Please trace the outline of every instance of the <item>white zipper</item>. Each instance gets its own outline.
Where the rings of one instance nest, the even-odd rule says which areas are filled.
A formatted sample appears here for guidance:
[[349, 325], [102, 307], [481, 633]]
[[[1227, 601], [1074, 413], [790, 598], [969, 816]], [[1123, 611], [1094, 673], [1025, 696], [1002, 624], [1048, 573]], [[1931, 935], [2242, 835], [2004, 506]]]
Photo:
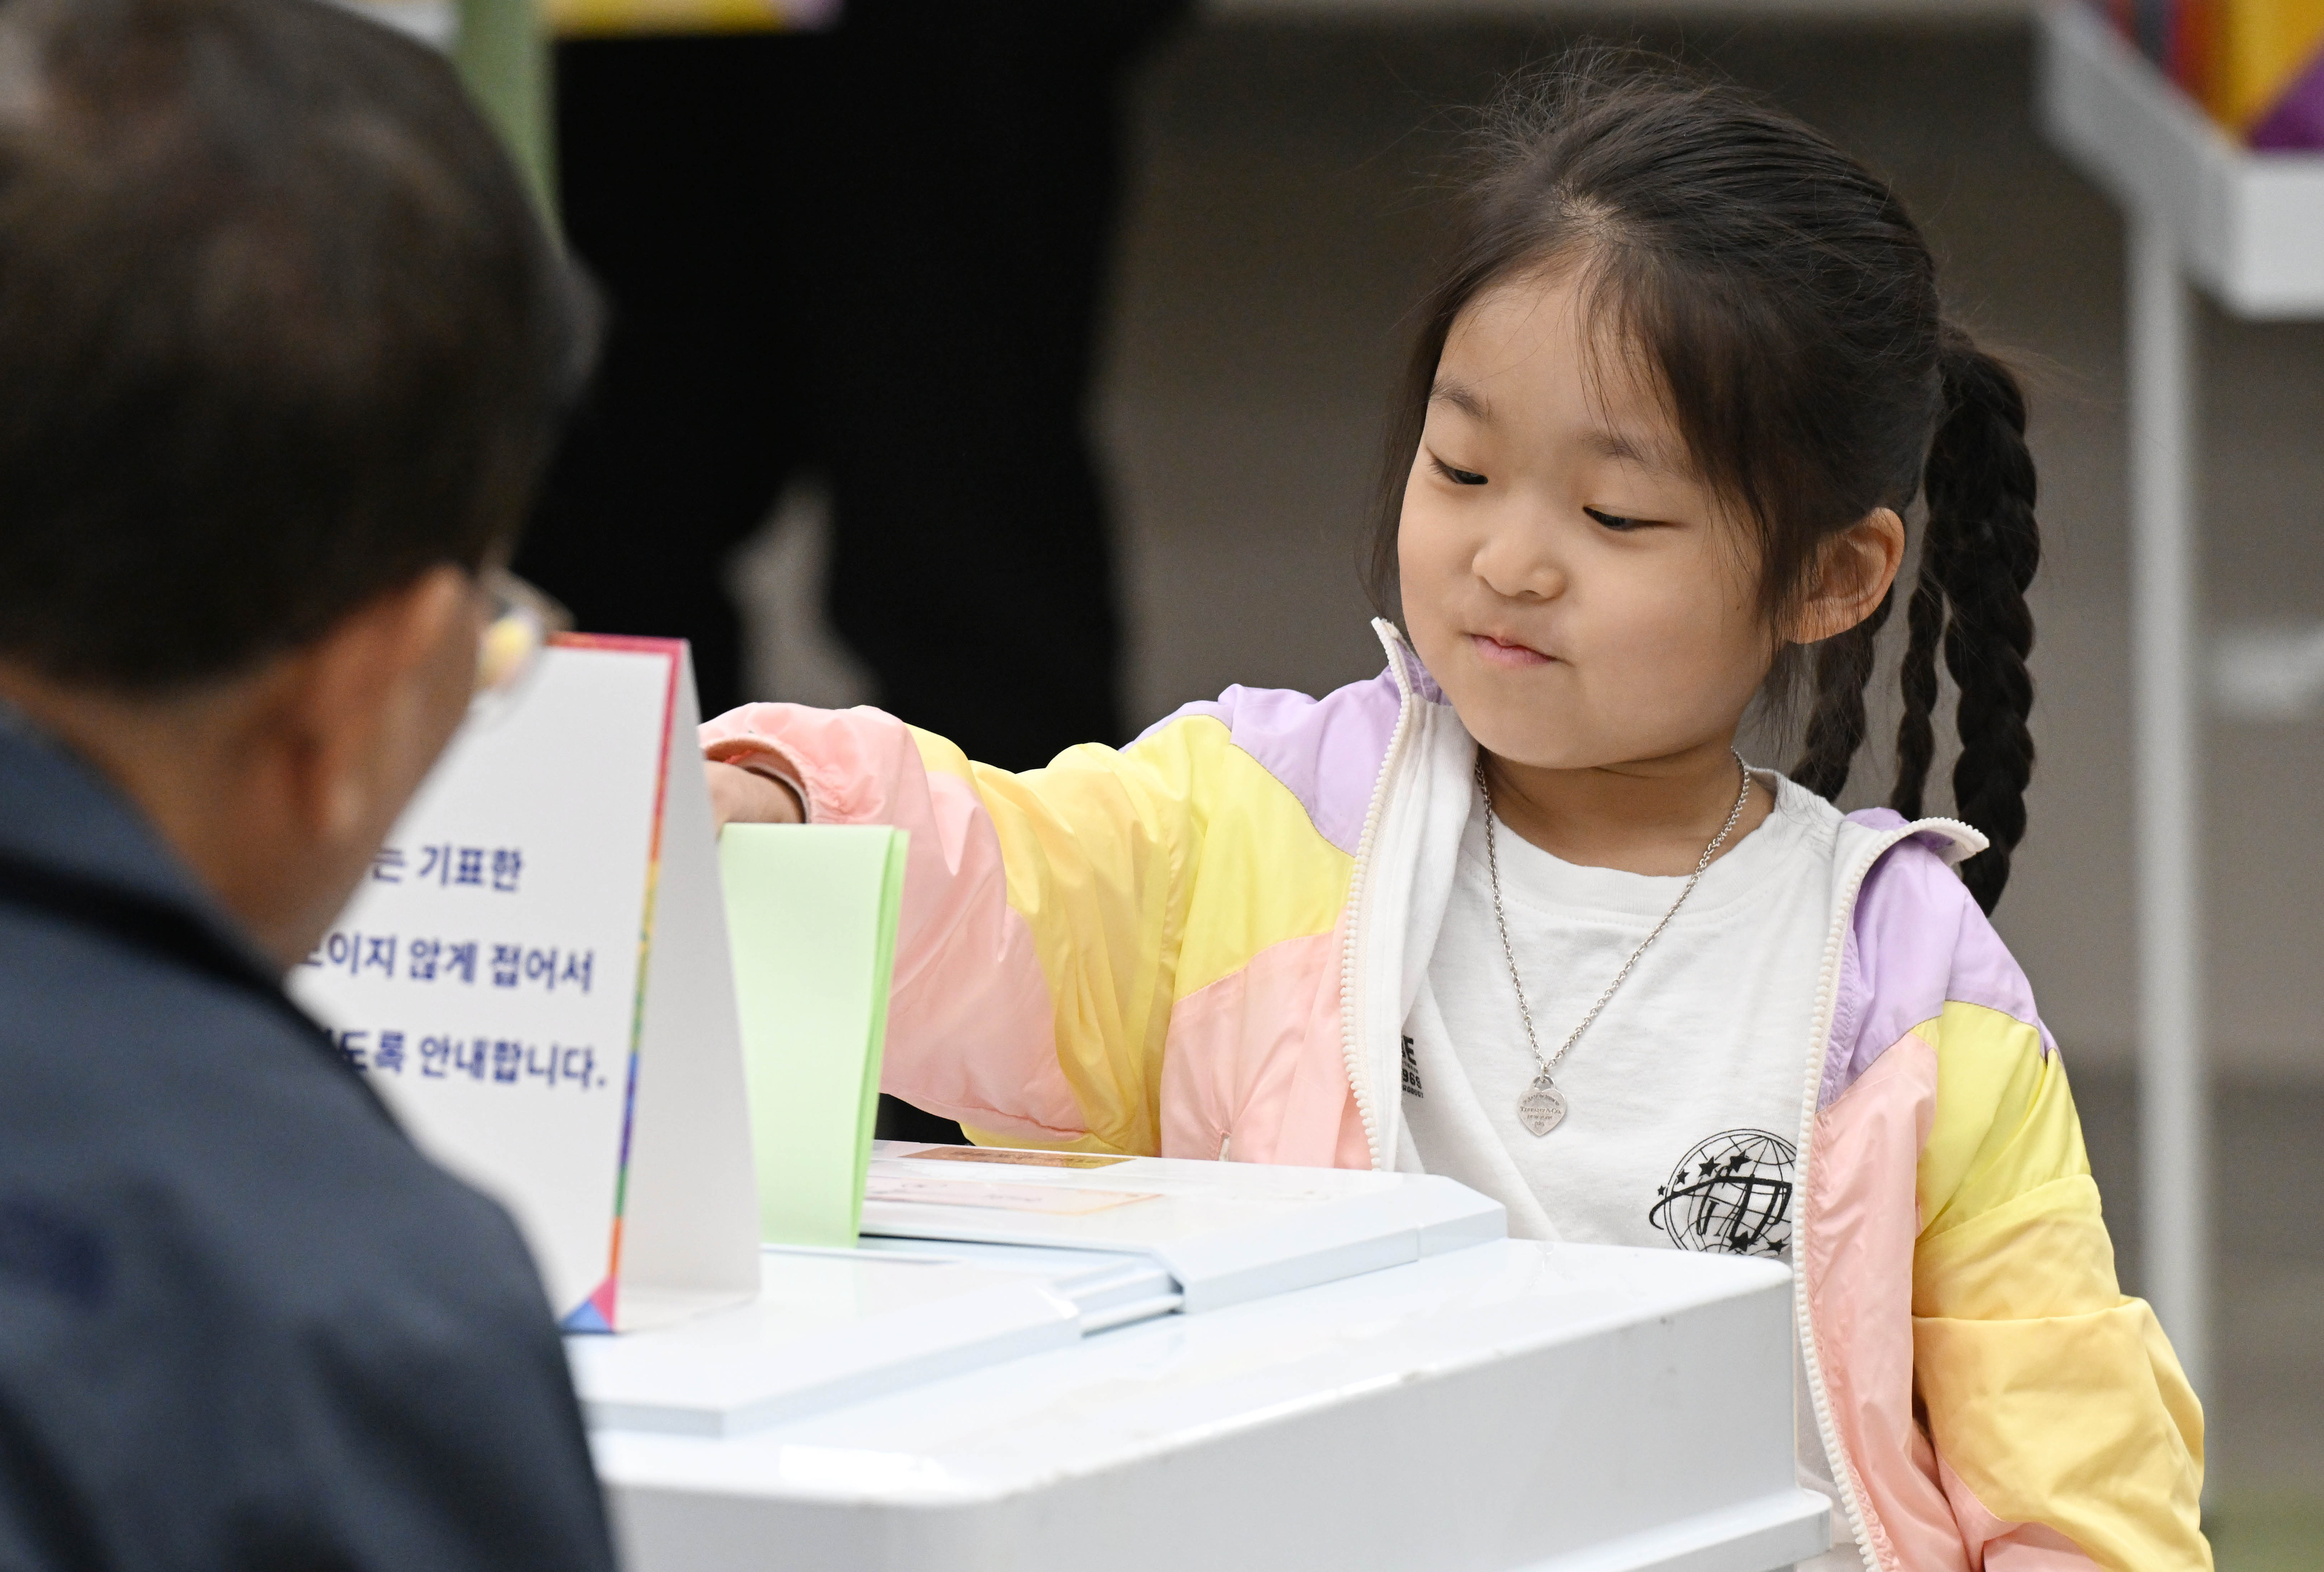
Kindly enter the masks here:
[[1370, 802], [1354, 860], [1348, 899], [1349, 919], [1342, 960], [1342, 1048], [1344, 1067], [1364, 1130], [1374, 1170], [1384, 1170], [1390, 1164], [1384, 1160], [1359, 1029], [1362, 1016], [1359, 942], [1364, 922], [1363, 899], [1371, 851], [1388, 786], [1405, 740], [1416, 699], [1401, 655], [1401, 639], [1384, 621], [1373, 624], [1385, 649], [1399, 692], [1399, 710]]
[[[1829, 935], [1820, 985], [1815, 1028], [1812, 1035], [1798, 1150], [1798, 1188], [1804, 1224], [1812, 1144], [1823, 1076], [1831, 1051], [1830, 1035], [1837, 1004], [1838, 969], [1862, 884], [1875, 865], [1901, 841], [1931, 829], [1952, 827], [1976, 833], [1973, 827], [1955, 819], [1921, 819], [1887, 833], [1860, 861], [1847, 887]], [[1865, 1530], [1864, 1509], [1856, 1489], [1855, 1472], [1833, 1423], [1804, 1280], [1805, 1227], [1801, 1228], [1794, 1252], [1795, 1319], [1801, 1342], [1802, 1360], [1821, 1440], [1846, 1519], [1868, 1572], [1886, 1572]]]

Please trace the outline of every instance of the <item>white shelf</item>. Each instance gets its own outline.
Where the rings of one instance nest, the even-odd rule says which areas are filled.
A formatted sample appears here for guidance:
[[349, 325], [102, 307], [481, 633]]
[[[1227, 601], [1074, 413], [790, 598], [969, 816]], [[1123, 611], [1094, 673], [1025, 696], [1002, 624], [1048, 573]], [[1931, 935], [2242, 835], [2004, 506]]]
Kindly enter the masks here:
[[2127, 211], [2166, 228], [2190, 277], [2236, 315], [2254, 318], [2297, 318], [2324, 315], [2324, 153], [2254, 153], [2237, 145], [2153, 67], [2082, 5], [2068, 2], [2051, 5], [2043, 14], [2041, 103], [2050, 133]]

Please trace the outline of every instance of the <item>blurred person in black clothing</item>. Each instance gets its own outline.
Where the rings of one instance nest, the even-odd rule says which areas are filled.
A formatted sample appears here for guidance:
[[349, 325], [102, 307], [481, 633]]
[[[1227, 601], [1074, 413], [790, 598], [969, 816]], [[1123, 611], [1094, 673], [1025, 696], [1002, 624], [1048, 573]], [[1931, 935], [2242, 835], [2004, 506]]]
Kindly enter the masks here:
[[826, 478], [834, 507], [829, 621], [877, 678], [877, 701], [1000, 766], [1029, 768], [1074, 741], [1121, 738], [1119, 631], [1103, 485], [1084, 427], [1101, 290], [1119, 185], [1119, 92], [1127, 66], [1187, 0], [848, 0], [835, 30], [822, 33], [586, 39], [558, 46], [557, 92], [562, 209], [571, 243], [604, 285], [613, 312], [607, 357], [589, 408], [567, 443], [521, 566], [595, 629], [690, 637], [706, 714], [747, 699], [739, 621], [723, 579], [733, 548], [760, 528], [786, 480], [803, 470]]
[[588, 353], [593, 310], [443, 61], [377, 24], [304, 0], [0, 0], [0, 1567], [236, 1572], [613, 1572], [605, 1518], [558, 1338], [526, 1247], [503, 1211], [423, 1158], [280, 979], [316, 943], [470, 704], [500, 573]]

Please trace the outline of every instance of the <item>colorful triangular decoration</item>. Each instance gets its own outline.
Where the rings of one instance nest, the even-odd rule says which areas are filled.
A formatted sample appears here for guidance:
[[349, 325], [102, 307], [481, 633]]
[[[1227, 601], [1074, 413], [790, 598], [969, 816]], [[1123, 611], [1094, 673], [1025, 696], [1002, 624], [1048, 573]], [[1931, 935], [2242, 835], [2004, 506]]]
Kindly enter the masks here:
[[2319, 54], [2251, 130], [2248, 142], [2255, 150], [2324, 150], [2324, 52]]
[[613, 1329], [617, 1279], [609, 1275], [591, 1295], [562, 1319], [560, 1327], [565, 1332], [610, 1334]]

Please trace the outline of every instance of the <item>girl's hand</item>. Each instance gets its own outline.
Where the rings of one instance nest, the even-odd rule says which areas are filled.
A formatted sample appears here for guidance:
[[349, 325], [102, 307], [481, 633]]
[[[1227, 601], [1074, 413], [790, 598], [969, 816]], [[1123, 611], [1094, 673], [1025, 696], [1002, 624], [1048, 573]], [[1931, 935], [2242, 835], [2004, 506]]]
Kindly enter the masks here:
[[805, 822], [804, 807], [797, 793], [786, 783], [769, 776], [727, 763], [706, 761], [706, 766], [715, 831], [732, 823], [799, 824]]

